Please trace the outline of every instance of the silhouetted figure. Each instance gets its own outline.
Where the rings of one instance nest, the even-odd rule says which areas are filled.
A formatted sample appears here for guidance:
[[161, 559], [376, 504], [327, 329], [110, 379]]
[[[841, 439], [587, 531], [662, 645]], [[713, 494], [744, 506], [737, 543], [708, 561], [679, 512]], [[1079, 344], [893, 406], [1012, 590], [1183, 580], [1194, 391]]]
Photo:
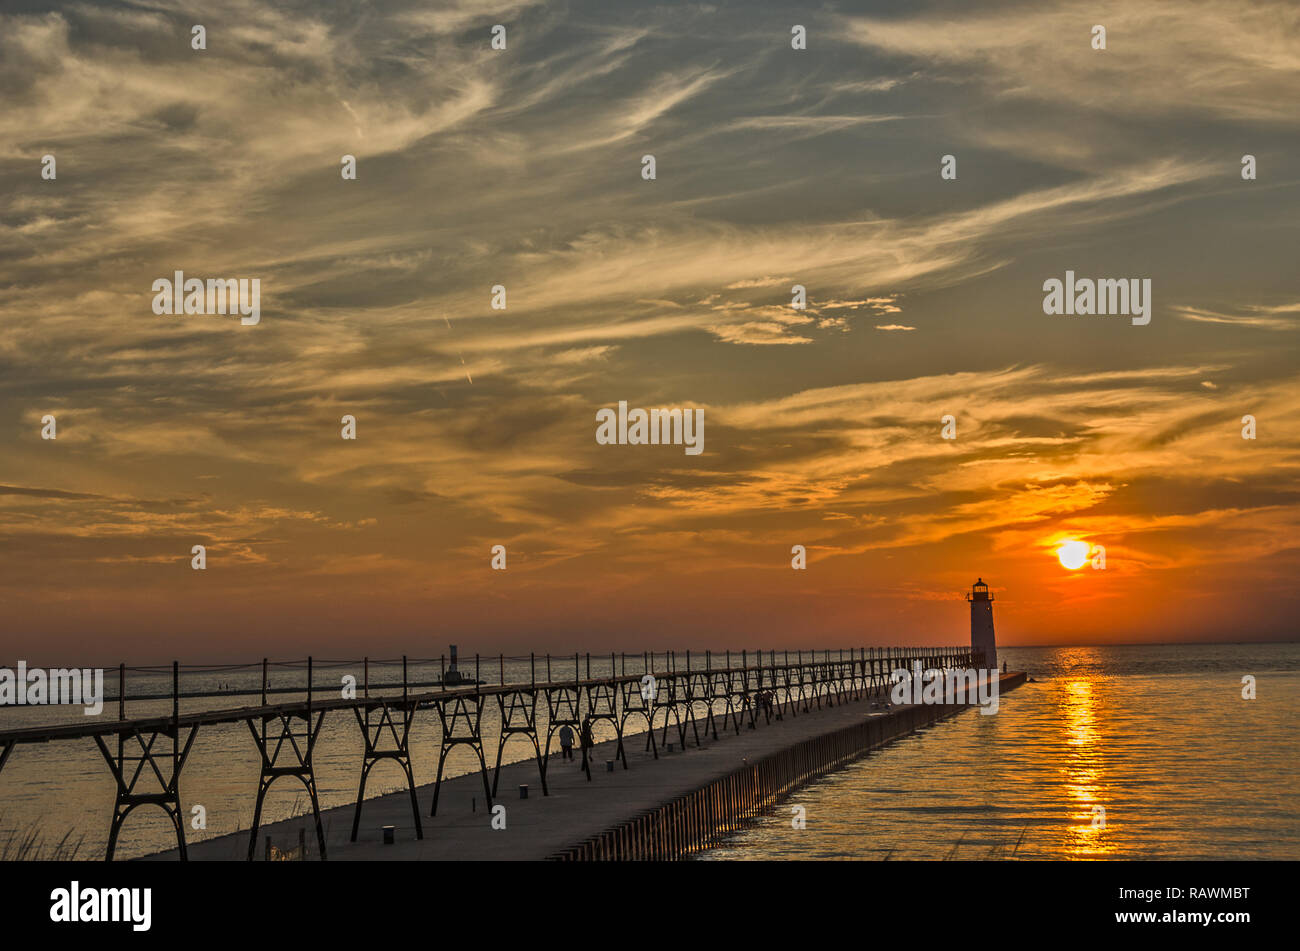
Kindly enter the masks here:
[[1002, 671], [1004, 674], [1008, 672], [1007, 660], [1004, 660]]
[[564, 725], [559, 732], [560, 743], [564, 760], [573, 760], [573, 751], [574, 733], [570, 726]]

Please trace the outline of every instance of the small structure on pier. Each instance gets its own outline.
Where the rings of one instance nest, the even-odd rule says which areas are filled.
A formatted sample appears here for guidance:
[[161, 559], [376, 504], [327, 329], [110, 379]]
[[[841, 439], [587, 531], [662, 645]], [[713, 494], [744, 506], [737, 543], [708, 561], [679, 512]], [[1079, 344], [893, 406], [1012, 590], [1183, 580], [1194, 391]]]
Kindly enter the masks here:
[[463, 675], [458, 669], [458, 647], [453, 643], [450, 647], [450, 656], [449, 665], [442, 677], [442, 686], [449, 686], [474, 685], [482, 682], [475, 678]]
[[971, 652], [977, 655], [982, 653], [984, 659], [982, 665], [983, 669], [997, 669], [996, 647], [992, 609], [992, 597], [987, 584], [980, 577], [972, 587], [971, 591], [967, 596], [971, 610]]

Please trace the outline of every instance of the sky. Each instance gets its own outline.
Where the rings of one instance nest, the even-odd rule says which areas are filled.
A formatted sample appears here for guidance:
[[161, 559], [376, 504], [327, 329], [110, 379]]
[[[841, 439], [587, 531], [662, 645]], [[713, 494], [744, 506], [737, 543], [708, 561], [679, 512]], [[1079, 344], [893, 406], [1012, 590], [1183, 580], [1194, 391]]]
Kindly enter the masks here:
[[[0, 595], [6, 656], [53, 664], [384, 656], [462, 652], [836, 647], [968, 642], [966, 592], [978, 576], [991, 584], [1000, 644], [1293, 640], [1298, 611], [1300, 239], [1300, 12], [1294, 3], [714, 3], [119, 2], [55, 4], [15, 0], [0, 15]], [[261, 318], [153, 313], [153, 283], [179, 269], [189, 277], [259, 279]], [[1044, 313], [1044, 281], [1078, 277], [1151, 280], [1151, 320]], [[598, 444], [596, 411], [618, 406], [704, 410], [704, 447]], [[1105, 549], [1105, 568], [1065, 569], [1054, 553], [1067, 538]], [[356, 417], [356, 440], [340, 438], [344, 414]], [[192, 569], [192, 545], [206, 546], [206, 569]], [[807, 569], [792, 568], [792, 546], [806, 547]], [[491, 568], [493, 545], [505, 546], [506, 570]], [[806, 49], [792, 49], [792, 26], [806, 27]]]

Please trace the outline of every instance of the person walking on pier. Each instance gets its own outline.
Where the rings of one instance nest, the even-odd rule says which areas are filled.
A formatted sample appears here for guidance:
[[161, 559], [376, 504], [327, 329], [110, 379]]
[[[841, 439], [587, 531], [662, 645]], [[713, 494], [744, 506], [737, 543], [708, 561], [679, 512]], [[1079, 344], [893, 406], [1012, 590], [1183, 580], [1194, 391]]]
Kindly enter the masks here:
[[574, 732], [568, 724], [562, 726], [559, 732], [560, 743], [564, 760], [573, 760], [573, 750]]
[[584, 751], [583, 756], [584, 763], [589, 762], [594, 746], [594, 742], [592, 733], [590, 720], [585, 720], [582, 725], [581, 734], [581, 743]]

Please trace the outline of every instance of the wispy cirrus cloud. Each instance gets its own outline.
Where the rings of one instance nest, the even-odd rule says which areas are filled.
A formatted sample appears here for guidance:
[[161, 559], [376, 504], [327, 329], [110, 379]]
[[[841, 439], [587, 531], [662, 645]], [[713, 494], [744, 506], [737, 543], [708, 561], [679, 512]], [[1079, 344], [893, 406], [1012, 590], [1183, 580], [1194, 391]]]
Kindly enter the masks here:
[[[631, 639], [670, 630], [712, 635], [754, 605], [776, 640], [815, 615], [828, 636], [856, 637], [864, 615], [896, 616], [909, 636], [930, 640], [948, 595], [974, 565], [1013, 580], [1034, 612], [1011, 623], [1081, 632], [1054, 608], [1043, 548], [1064, 531], [1108, 543], [1117, 557], [1106, 596], [1129, 606], [1199, 597], [1210, 572], [1219, 609], [1279, 626], [1266, 597], [1293, 567], [1296, 389], [1288, 335], [1240, 333], [1291, 329], [1295, 181], [1285, 171], [1294, 114], [1296, 12], [1283, 4], [1095, 8], [1085, 23], [1069, 5], [994, 4], [956, 17], [941, 6], [813, 22], [807, 56], [750, 3], [635, 10], [602, 3], [385, 3], [358, 19], [326, 5], [290, 12], [270, 2], [235, 0], [203, 7], [209, 50], [189, 49], [189, 6], [86, 3], [0, 17], [0, 526], [0, 597], [16, 628], [73, 636], [79, 621], [49, 606], [95, 602], [125, 632], [199, 603], [240, 616], [242, 631], [284, 638], [282, 619], [341, 638], [381, 602], [397, 637], [424, 630], [429, 616], [498, 638], [509, 628], [573, 638], [573, 612]], [[1156, 308], [1149, 329], [1041, 313], [1042, 279], [1065, 271], [1154, 277]], [[174, 271], [262, 278], [263, 324], [242, 329], [218, 318], [153, 316], [149, 285]], [[623, 399], [639, 405], [705, 408], [705, 455], [594, 444], [594, 411]], [[1150, 630], [1214, 624], [1215, 613], [1174, 610]], [[511, 548], [507, 579], [482, 572], [488, 543]], [[817, 569], [789, 580], [789, 545], [806, 544]], [[211, 545], [210, 574], [185, 574], [192, 543]], [[1259, 181], [1242, 182], [1237, 163], [1244, 151], [1261, 156]], [[1091, 23], [1108, 25], [1108, 50], [1090, 50]], [[506, 24], [510, 48], [491, 50], [488, 29]], [[342, 154], [358, 158], [357, 181], [340, 179]], [[38, 176], [46, 152], [58, 156], [58, 180]], [[358, 418], [358, 440], [340, 439], [342, 415]], [[957, 156], [958, 178], [939, 179], [943, 155]], [[509, 288], [507, 310], [488, 305], [495, 284]], [[39, 438], [45, 415], [58, 417], [58, 440]], [[657, 156], [657, 180], [641, 179], [642, 155]], [[1259, 421], [1256, 441], [1240, 438], [1247, 413]], [[938, 435], [943, 415], [956, 417], [957, 439]], [[807, 288], [806, 308], [791, 307], [793, 284]]]
[[[929, 69], [988, 85], [988, 93], [1005, 99], [1054, 101], [1117, 115], [1168, 116], [1171, 111], [1235, 120], [1248, 119], [1294, 125], [1298, 116], [1288, 105], [1300, 90], [1300, 14], [1292, 4], [1277, 2], [1242, 5], [1221, 0], [1198, 4], [1191, 16], [1185, 5], [1162, 0], [1137, 7], [1114, 0], [1102, 0], [1081, 11], [1072, 4], [993, 5], [955, 18], [946, 8], [895, 19], [845, 16], [842, 20], [846, 40], [880, 52], [926, 61]], [[1091, 47], [1093, 25], [1105, 27], [1107, 44], [1104, 52]]]
[[1278, 331], [1300, 330], [1300, 303], [1270, 306], [1247, 304], [1236, 313], [1225, 313], [1208, 309], [1183, 305], [1174, 306], [1173, 310], [1180, 318], [1190, 321]]

